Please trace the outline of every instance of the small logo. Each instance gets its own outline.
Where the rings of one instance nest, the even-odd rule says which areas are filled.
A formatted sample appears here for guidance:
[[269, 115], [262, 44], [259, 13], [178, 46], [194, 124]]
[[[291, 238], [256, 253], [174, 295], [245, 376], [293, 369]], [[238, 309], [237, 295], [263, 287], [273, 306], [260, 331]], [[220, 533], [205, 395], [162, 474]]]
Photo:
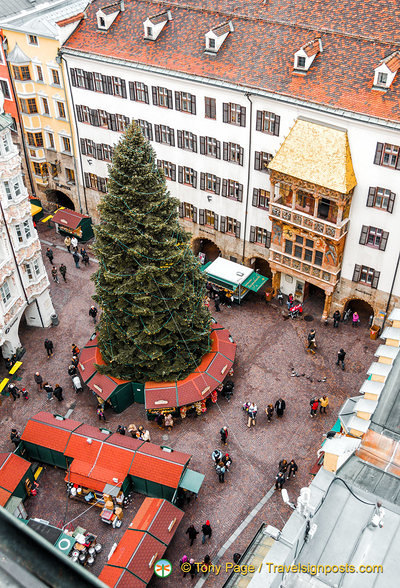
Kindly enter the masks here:
[[155, 563], [154, 567], [154, 571], [157, 576], [162, 578], [166, 578], [167, 577], [171, 574], [172, 570], [172, 566], [171, 562], [165, 559], [160, 559]]

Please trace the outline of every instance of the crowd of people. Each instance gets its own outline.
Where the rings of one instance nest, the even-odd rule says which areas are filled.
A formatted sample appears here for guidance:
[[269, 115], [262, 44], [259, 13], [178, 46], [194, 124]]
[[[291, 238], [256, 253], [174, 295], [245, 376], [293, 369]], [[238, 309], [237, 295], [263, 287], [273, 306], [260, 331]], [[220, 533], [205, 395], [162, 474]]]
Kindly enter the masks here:
[[[79, 261], [81, 261], [85, 266], [89, 266], [90, 262], [89, 256], [85, 248], [82, 246], [79, 253], [78, 241], [75, 236], [71, 238], [68, 236], [64, 238], [64, 243], [68, 251], [72, 255], [76, 268], [80, 269]], [[45, 254], [49, 261], [52, 267], [50, 272], [54, 282], [59, 283], [58, 271], [59, 272], [64, 282], [67, 282], [67, 266], [63, 263], [57, 268], [54, 261], [54, 251], [48, 246]]]
[[275, 489], [280, 491], [287, 480], [288, 480], [292, 477], [295, 478], [298, 470], [298, 467], [294, 459], [291, 459], [289, 463], [286, 459], [282, 459], [278, 465], [278, 472], [275, 478]]
[[[192, 558], [186, 555], [183, 555], [179, 562], [184, 578], [188, 573], [192, 579], [201, 571], [205, 576], [210, 569], [211, 561], [210, 555], [206, 554], [201, 562], [196, 561]], [[201, 526], [202, 540], [203, 545], [212, 538], [212, 528], [209, 520], [205, 520], [207, 521]], [[200, 532], [195, 528], [194, 524], [190, 524], [186, 531], [190, 542], [190, 548], [193, 544]]]
[[[286, 404], [285, 400], [280, 397], [276, 400], [275, 404], [268, 404], [265, 409], [265, 413], [267, 418], [267, 422], [271, 422], [274, 414], [276, 411], [276, 417], [281, 418], [284, 414], [286, 408]], [[258, 408], [256, 404], [252, 402], [245, 402], [242, 407], [247, 416], [247, 427], [251, 428], [256, 426], [256, 421], [258, 412]]]

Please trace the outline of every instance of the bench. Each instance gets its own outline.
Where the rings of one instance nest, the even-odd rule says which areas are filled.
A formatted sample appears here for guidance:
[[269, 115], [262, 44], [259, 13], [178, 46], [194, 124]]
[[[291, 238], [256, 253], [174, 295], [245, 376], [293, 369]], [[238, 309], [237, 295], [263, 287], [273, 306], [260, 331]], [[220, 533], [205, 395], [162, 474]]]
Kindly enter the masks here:
[[9, 372], [10, 375], [14, 375], [20, 367], [21, 367], [22, 363], [21, 361], [16, 361], [15, 363]]

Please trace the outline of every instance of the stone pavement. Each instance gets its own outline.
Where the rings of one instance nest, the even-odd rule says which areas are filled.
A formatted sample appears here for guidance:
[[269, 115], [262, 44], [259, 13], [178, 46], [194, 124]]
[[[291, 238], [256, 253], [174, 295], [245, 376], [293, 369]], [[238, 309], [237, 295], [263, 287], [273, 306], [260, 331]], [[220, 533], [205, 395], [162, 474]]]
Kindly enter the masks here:
[[[235, 392], [230, 404], [223, 398], [203, 416], [187, 418], [168, 433], [149, 423], [152, 441], [194, 454], [189, 467], [205, 474], [204, 483], [198, 499], [185, 506], [186, 515], [166, 555], [174, 567], [173, 575], [166, 579], [152, 581], [152, 586], [174, 587], [179, 581], [178, 561], [184, 553], [200, 562], [207, 552], [213, 559], [227, 540], [272, 486], [280, 458], [295, 459], [299, 467], [298, 477], [286, 484], [291, 500], [295, 501], [301, 487], [310, 483], [310, 470], [316, 461], [323, 436], [336, 422], [338, 411], [346, 397], [357, 395], [379, 341], [370, 341], [367, 326], [361, 324], [358, 330], [342, 323], [337, 330], [319, 323], [320, 309], [311, 302], [305, 303], [305, 314], [315, 315], [315, 321], [284, 320], [282, 312], [286, 307], [279, 307], [274, 301], [268, 305], [256, 295], [251, 295], [241, 307], [223, 308], [215, 316], [231, 333], [238, 345], [235, 366]], [[21, 384], [31, 391], [29, 400], [2, 398], [0, 420], [3, 430], [1, 451], [13, 450], [8, 434], [13, 425], [22, 430], [29, 417], [40, 410], [48, 410], [65, 414], [70, 406], [75, 406], [72, 417], [97, 426], [96, 400], [88, 389], [78, 396], [73, 392], [67, 370], [72, 342], [82, 348], [94, 330], [88, 315], [94, 287], [89, 275], [98, 267], [94, 260], [88, 268], [76, 269], [71, 256], [63, 248], [62, 239], [54, 233], [54, 229], [39, 227], [41, 240], [52, 243], [57, 267], [62, 261], [68, 266], [67, 283], [51, 284], [53, 302], [60, 319], [60, 325], [45, 330], [21, 327], [21, 340], [27, 351], [24, 360]], [[60, 471], [47, 467], [41, 481], [40, 495], [28, 502], [28, 513], [56, 523], [63, 519], [65, 507], [65, 486]], [[235, 551], [243, 551], [263, 521], [281, 528], [291, 513], [276, 491], [223, 556], [222, 561], [229, 561]], [[223, 484], [219, 483], [211, 461], [211, 451], [220, 446], [219, 429], [226, 424], [229, 430], [228, 452], [233, 456], [233, 465]], [[106, 554], [122, 530], [116, 532], [100, 522], [97, 508], [79, 518], [79, 524], [100, 535]], [[120, 415], [107, 412], [107, 426], [114, 431], [119, 423], [146, 424], [143, 405], [133, 405]], [[64, 388], [66, 400], [47, 402], [45, 393], [37, 393], [32, 376], [37, 369], [52, 385], [58, 383]], [[211, 541], [203, 547], [200, 534], [191, 549], [185, 532], [191, 521], [199, 530], [207, 518], [214, 529]], [[309, 401], [312, 396], [327, 393], [330, 400], [328, 414], [311, 419], [309, 415]], [[284, 418], [268, 423], [263, 412], [267, 404], [275, 402], [280, 395], [287, 403]], [[260, 409], [256, 428], [248, 429], [242, 407], [244, 401], [255, 401]], [[312, 326], [317, 330], [318, 353], [312, 357], [305, 352], [305, 339]], [[341, 346], [348, 352], [346, 369], [343, 373], [335, 364], [336, 354]], [[43, 342], [47, 336], [55, 343], [55, 355], [47, 361]], [[125, 513], [125, 523], [129, 524], [142, 500], [139, 496]], [[225, 578], [221, 575], [207, 578], [206, 586], [222, 587]], [[75, 504], [70, 509], [75, 516], [84, 510], [84, 506]], [[305, 377], [291, 377], [292, 367]], [[101, 567], [100, 563], [91, 569], [98, 574]], [[327, 382], [317, 382], [325, 376]]]

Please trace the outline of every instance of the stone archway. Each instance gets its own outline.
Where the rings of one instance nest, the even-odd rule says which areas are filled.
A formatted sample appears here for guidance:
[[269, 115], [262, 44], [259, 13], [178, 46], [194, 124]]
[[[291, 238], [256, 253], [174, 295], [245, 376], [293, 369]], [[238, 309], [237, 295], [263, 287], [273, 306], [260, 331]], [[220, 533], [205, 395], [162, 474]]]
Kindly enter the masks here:
[[209, 262], [214, 260], [221, 255], [221, 251], [217, 245], [211, 240], [206, 238], [199, 237], [192, 240], [192, 249], [195, 256], [197, 257], [199, 253], [205, 253], [205, 263]]
[[356, 311], [360, 317], [360, 321], [364, 324], [368, 324], [369, 319], [371, 315], [375, 316], [375, 311], [372, 305], [368, 302], [362, 299], [356, 297], [347, 299], [344, 306], [343, 311], [344, 313], [349, 307], [352, 311], [352, 312]]
[[49, 202], [57, 205], [58, 206], [62, 206], [71, 210], [75, 210], [75, 206], [72, 200], [68, 195], [63, 192], [59, 190], [46, 190], [46, 196]]
[[249, 259], [249, 264], [252, 269], [258, 273], [270, 279], [269, 286], [272, 282], [272, 271], [269, 264], [268, 260], [264, 258], [258, 257], [253, 257]]

